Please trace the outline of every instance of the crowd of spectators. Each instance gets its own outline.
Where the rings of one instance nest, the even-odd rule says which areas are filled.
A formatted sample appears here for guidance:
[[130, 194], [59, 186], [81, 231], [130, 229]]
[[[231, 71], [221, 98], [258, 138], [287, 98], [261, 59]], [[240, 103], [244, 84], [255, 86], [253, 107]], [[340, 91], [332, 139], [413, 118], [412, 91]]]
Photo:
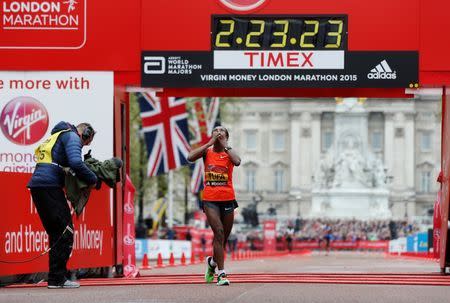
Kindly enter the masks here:
[[[288, 237], [293, 241], [317, 241], [324, 238], [326, 231], [331, 229], [331, 240], [338, 241], [353, 241], [366, 240], [370, 241], [385, 240], [391, 240], [410, 235], [420, 231], [419, 225], [405, 220], [377, 220], [369, 221], [353, 219], [300, 219], [300, 220], [277, 222], [277, 239], [283, 241]], [[229, 241], [235, 247], [237, 242], [244, 242], [263, 241], [263, 231], [261, 225], [254, 227], [237, 223], [230, 236]], [[162, 239], [180, 239], [175, 231], [166, 227], [158, 230], [157, 238]], [[191, 235], [188, 231], [187, 239], [191, 240]], [[186, 239], [183, 235], [182, 239]]]
[[[293, 221], [277, 222], [277, 236], [278, 240], [284, 239], [289, 232], [294, 241], [317, 241], [323, 238], [325, 234], [325, 230], [331, 228], [331, 239], [341, 241], [351, 241], [366, 240], [370, 241], [385, 240], [391, 240], [410, 235], [420, 231], [419, 225], [403, 220], [377, 220], [369, 221], [353, 219], [348, 220], [342, 219], [303, 219]], [[254, 240], [258, 241], [263, 239], [263, 232], [261, 228], [254, 229], [238, 228], [237, 232], [237, 236], [240, 241], [250, 241]]]
[[419, 231], [419, 226], [406, 221], [382, 220], [367, 221], [352, 219], [353, 220], [333, 219], [307, 219], [305, 220], [301, 220], [296, 229], [294, 236], [296, 240], [317, 240], [323, 237], [325, 227], [331, 227], [332, 240], [350, 241], [367, 240], [371, 241], [382, 240], [390, 240], [409, 235]]

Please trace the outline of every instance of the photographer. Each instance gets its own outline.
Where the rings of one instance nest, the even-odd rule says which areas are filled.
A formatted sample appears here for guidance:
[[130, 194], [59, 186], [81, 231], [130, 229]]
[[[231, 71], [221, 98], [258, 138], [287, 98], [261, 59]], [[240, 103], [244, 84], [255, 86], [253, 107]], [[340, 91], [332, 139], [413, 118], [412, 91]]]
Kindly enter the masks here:
[[90, 144], [94, 138], [95, 132], [90, 123], [82, 123], [76, 126], [66, 122], [60, 122], [51, 130], [51, 136], [38, 146], [36, 150], [37, 166], [27, 186], [30, 190], [36, 208], [43, 225], [49, 237], [50, 250], [49, 255], [48, 289], [67, 288], [78, 288], [80, 284], [66, 278], [67, 270], [66, 266], [72, 250], [74, 235], [71, 213], [63, 190], [65, 175], [63, 168], [68, 167], [81, 179], [91, 186], [95, 186], [97, 182], [97, 177], [84, 163], [82, 159], [82, 147]]

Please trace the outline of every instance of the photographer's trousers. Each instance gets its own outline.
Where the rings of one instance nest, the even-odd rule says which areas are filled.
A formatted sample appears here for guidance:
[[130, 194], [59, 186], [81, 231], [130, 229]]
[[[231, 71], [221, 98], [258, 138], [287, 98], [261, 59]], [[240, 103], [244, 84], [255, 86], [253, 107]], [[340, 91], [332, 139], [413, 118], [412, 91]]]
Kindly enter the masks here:
[[49, 247], [51, 247], [49, 254], [49, 268], [48, 285], [58, 285], [63, 283], [66, 279], [67, 268], [66, 266], [71, 253], [74, 239], [72, 219], [69, 207], [62, 188], [30, 188], [32, 198], [43, 225], [49, 237]]

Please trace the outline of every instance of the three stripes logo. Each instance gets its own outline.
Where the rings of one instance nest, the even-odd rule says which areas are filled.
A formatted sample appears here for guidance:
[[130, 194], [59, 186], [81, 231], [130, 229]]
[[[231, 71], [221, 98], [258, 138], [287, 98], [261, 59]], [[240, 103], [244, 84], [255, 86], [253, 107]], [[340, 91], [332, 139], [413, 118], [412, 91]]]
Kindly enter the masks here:
[[396, 79], [396, 71], [393, 71], [389, 65], [386, 60], [383, 60], [374, 68], [367, 74], [368, 79]]

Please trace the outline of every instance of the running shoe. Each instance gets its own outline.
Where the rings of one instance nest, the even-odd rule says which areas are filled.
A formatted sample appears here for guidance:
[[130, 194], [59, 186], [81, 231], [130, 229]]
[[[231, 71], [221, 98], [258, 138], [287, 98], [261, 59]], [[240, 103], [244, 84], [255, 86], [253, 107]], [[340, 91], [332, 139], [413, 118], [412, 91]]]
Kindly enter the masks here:
[[230, 285], [230, 283], [228, 279], [227, 280], [227, 276], [226, 273], [223, 273], [219, 275], [217, 281], [217, 285], [220, 286], [226, 286]]
[[79, 288], [80, 286], [80, 284], [78, 282], [69, 280], [65, 280], [65, 282], [60, 284], [48, 284], [47, 288], [50, 289], [71, 288]]
[[205, 273], [205, 279], [206, 283], [210, 283], [214, 281], [215, 267], [212, 267], [210, 264], [210, 260], [213, 258], [210, 256], [209, 255], [206, 259], [207, 267]]

